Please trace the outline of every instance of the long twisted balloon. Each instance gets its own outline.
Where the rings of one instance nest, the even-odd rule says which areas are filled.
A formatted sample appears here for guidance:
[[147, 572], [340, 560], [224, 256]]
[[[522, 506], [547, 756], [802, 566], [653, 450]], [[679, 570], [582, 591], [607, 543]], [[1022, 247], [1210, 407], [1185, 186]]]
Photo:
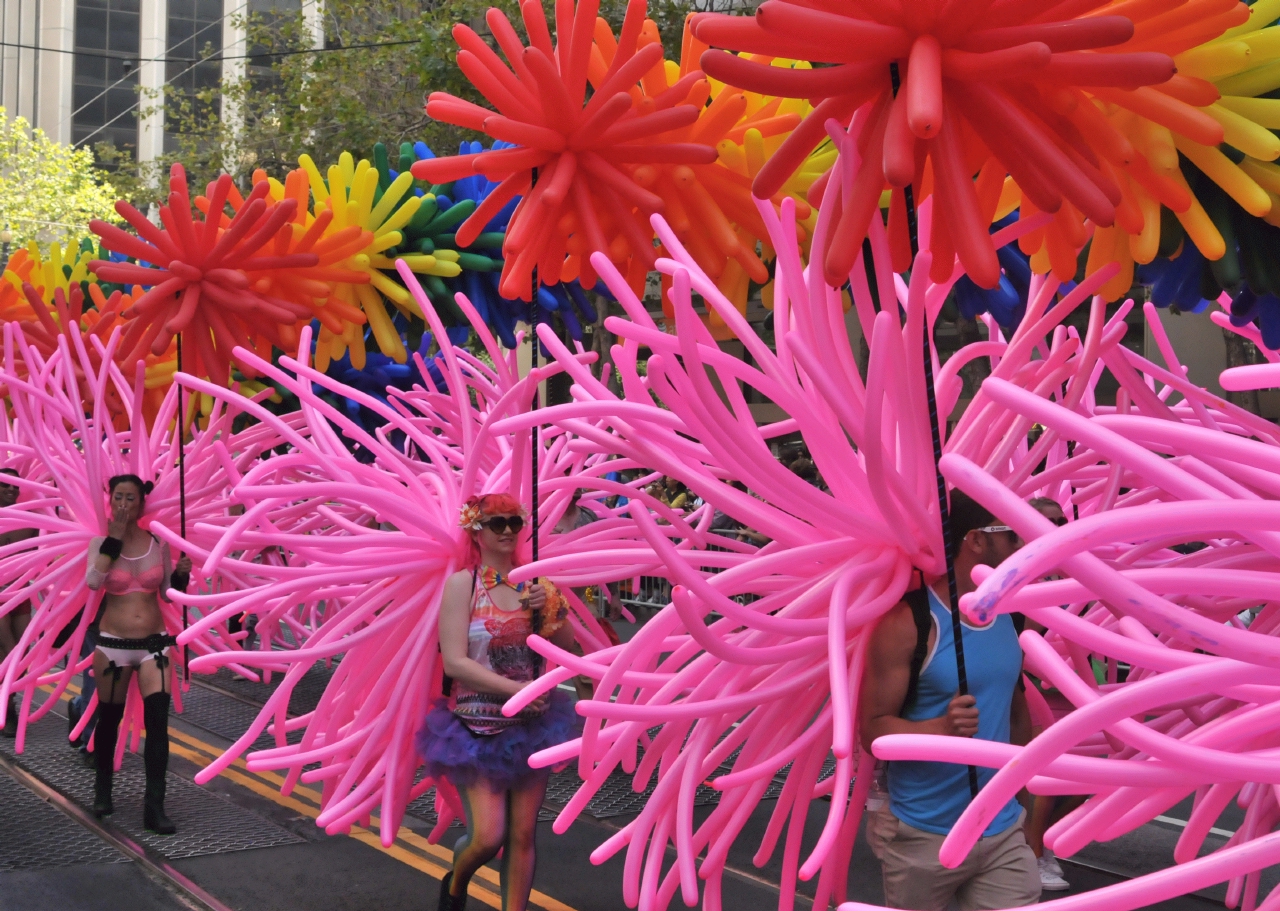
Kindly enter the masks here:
[[[237, 403], [291, 445], [292, 452], [262, 462], [243, 474], [232, 495], [246, 510], [236, 521], [196, 530], [222, 536], [204, 559], [205, 572], [252, 570], [259, 578], [239, 590], [182, 597], [203, 616], [180, 640], [196, 639], [243, 612], [259, 616], [259, 629], [289, 615], [310, 617], [304, 640], [295, 649], [222, 652], [196, 658], [192, 670], [203, 673], [231, 663], [284, 676], [251, 728], [198, 778], [206, 782], [244, 752], [264, 730], [274, 733], [277, 747], [248, 754], [249, 768], [286, 770], [286, 792], [299, 780], [323, 782], [323, 809], [316, 822], [330, 832], [344, 832], [378, 810], [383, 841], [393, 842], [407, 803], [437, 785], [438, 837], [462, 809], [448, 783], [419, 778], [413, 738], [440, 686], [436, 620], [444, 583], [467, 559], [468, 539], [458, 523], [459, 509], [470, 495], [508, 489], [527, 500], [530, 487], [529, 434], [495, 430], [498, 420], [526, 411], [535, 384], [562, 368], [552, 366], [520, 378], [514, 352], [502, 352], [468, 300], [457, 295], [492, 363], [445, 344], [435, 378], [418, 355], [414, 357], [422, 383], [407, 391], [388, 386], [385, 400], [341, 384], [308, 364], [309, 329], [304, 329], [298, 358], [282, 357], [278, 366], [241, 351], [237, 355], [298, 398], [297, 420], [282, 418], [251, 402]], [[576, 486], [605, 489], [603, 461], [564, 432], [544, 437], [539, 486], [548, 534]], [[638, 561], [624, 549], [635, 524], [618, 514], [569, 539], [619, 540], [611, 570], [579, 564], [576, 572], [552, 572], [553, 579], [572, 585], [654, 571], [653, 560]], [[316, 659], [342, 658], [316, 710], [294, 719], [286, 715], [292, 690]], [[606, 635], [580, 603], [575, 605], [574, 628], [588, 651], [608, 646]], [[372, 432], [332, 405], [317, 389], [360, 403], [384, 422]], [[448, 340], [434, 307], [404, 265], [400, 272], [439, 339]], [[274, 546], [290, 555], [287, 563], [248, 566], [233, 550]], [[200, 379], [182, 377], [186, 386], [218, 398], [232, 395]], [[656, 505], [680, 538], [690, 537], [679, 514]], [[561, 551], [554, 538], [542, 546], [548, 557]], [[301, 739], [290, 743], [286, 733], [301, 730]]]

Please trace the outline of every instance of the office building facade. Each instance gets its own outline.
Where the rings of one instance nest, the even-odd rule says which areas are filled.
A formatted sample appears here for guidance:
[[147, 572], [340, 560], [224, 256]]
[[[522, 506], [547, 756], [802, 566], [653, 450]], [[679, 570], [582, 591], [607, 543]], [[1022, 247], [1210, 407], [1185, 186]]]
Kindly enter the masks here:
[[246, 64], [245, 36], [238, 22], [246, 14], [304, 9], [318, 36], [322, 34], [319, 2], [298, 0], [0, 0], [0, 101], [11, 117], [21, 116], [59, 142], [91, 146], [104, 140], [133, 151], [141, 161], [160, 157], [166, 146], [164, 114], [157, 100], [168, 85], [191, 95], [242, 75]]

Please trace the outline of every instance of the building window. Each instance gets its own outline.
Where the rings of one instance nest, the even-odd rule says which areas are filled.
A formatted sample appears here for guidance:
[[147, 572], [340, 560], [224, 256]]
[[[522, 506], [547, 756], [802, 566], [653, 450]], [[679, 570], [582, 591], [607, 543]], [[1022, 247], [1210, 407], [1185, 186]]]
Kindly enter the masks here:
[[222, 62], [218, 57], [222, 51], [223, 13], [223, 0], [169, 0], [167, 12], [167, 48], [166, 79], [170, 88], [169, 114], [166, 118], [165, 150], [176, 150], [176, 135], [167, 128], [172, 122], [182, 123], [182, 107], [186, 106], [186, 116], [195, 116], [201, 120], [221, 117], [221, 98], [215, 93], [210, 101], [198, 101], [199, 94], [219, 88], [222, 72]]
[[136, 150], [138, 129], [138, 76], [140, 0], [76, 0], [72, 138], [76, 145], [109, 142], [121, 149]]
[[[302, 8], [301, 0], [249, 0], [249, 12], [252, 23], [246, 72], [255, 92], [269, 92], [279, 88], [281, 81], [274, 68], [279, 64], [282, 58], [270, 54], [283, 48], [286, 42], [282, 40], [282, 31], [287, 24], [295, 20]], [[262, 43], [265, 37], [268, 43]]]

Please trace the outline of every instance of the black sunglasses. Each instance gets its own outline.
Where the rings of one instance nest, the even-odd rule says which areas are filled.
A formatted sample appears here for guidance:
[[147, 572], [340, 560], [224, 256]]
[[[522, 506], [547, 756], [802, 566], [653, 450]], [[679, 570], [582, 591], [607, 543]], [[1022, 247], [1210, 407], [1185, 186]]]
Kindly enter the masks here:
[[504, 534], [509, 530], [513, 533], [519, 533], [524, 526], [524, 519], [519, 516], [498, 516], [487, 519], [481, 524], [496, 534]]

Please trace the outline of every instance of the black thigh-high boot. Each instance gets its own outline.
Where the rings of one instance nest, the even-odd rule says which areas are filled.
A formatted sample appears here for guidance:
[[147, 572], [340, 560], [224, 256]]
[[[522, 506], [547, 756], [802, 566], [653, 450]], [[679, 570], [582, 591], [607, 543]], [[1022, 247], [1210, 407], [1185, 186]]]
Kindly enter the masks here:
[[174, 834], [177, 829], [165, 814], [164, 803], [166, 792], [166, 778], [169, 753], [168, 722], [170, 695], [162, 692], [144, 698], [144, 718], [146, 733], [144, 756], [146, 779], [144, 810], [144, 827], [158, 834]]
[[112, 794], [113, 776], [113, 767], [119, 729], [125, 709], [124, 704], [104, 703], [100, 701], [98, 707], [98, 721], [94, 733], [96, 772], [93, 812], [100, 818], [113, 812]]

